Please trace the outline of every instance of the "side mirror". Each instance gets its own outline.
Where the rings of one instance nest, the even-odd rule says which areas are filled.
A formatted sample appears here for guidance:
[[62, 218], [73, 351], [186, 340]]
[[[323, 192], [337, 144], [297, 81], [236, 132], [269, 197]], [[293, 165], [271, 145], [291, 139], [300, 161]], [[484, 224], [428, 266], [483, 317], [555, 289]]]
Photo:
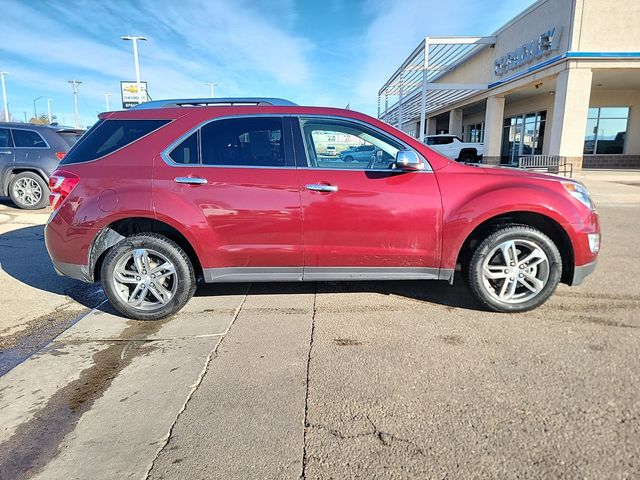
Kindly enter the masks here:
[[417, 153], [412, 150], [399, 150], [396, 156], [395, 167], [400, 170], [407, 171], [418, 171], [423, 170], [425, 166], [418, 156]]

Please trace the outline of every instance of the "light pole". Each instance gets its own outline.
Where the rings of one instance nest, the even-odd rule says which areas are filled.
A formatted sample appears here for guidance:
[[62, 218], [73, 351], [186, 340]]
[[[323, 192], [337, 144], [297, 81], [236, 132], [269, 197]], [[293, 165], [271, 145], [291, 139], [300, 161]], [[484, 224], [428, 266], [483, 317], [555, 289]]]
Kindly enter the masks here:
[[5, 122], [9, 122], [8, 100], [7, 96], [6, 87], [6, 83], [5, 76], [10, 72], [0, 72], [0, 74], [2, 86], [4, 105], [4, 116]]
[[138, 97], [139, 103], [143, 103], [142, 96], [140, 78], [140, 70], [139, 65], [138, 52], [137, 41], [147, 41], [147, 38], [143, 36], [123, 36], [120, 38], [126, 41], [132, 40], [133, 45], [134, 63], [136, 79], [136, 83], [138, 92]]
[[53, 123], [52, 122], [51, 104], [51, 102], [54, 100], [52, 99], [47, 99], [48, 114], [49, 124]]
[[105, 97], [105, 103], [106, 111], [110, 111], [109, 98], [112, 94], [108, 93], [102, 93], [104, 94], [100, 94]]
[[74, 97], [75, 117], [75, 122], [77, 130], [79, 128], [78, 107], [78, 86], [83, 83], [82, 81], [72, 80], [67, 81], [72, 85], [72, 89]]
[[36, 107], [36, 102], [42, 98], [44, 97], [40, 96], [33, 100], [34, 112], [34, 119], [38, 119]]
[[218, 85], [217, 83], [213, 82], [206, 82], [203, 84], [208, 85], [209, 85], [211, 90], [211, 98], [215, 97], [215, 87], [219, 86]]

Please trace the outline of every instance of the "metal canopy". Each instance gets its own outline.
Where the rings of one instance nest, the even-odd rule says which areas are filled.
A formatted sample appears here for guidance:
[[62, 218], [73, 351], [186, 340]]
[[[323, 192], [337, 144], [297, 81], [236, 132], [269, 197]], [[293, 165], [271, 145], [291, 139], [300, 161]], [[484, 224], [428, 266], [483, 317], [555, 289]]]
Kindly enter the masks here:
[[[484, 47], [495, 44], [496, 37], [426, 37], [388, 80], [378, 92], [378, 118], [399, 128], [408, 119], [420, 118], [420, 132], [424, 132], [426, 118], [428, 114], [473, 95], [488, 88], [487, 84], [475, 84], [437, 83], [437, 81]], [[418, 139], [423, 136], [419, 132]]]

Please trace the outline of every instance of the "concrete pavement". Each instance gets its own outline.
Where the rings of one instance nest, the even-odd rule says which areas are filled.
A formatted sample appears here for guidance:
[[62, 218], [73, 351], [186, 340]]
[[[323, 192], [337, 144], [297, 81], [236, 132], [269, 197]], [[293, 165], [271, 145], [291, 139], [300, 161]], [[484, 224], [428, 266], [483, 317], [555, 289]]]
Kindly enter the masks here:
[[[89, 311], [86, 296], [64, 293], [74, 286], [28, 279], [11, 267], [0, 272], [5, 304], [5, 284], [16, 297], [34, 296], [42, 301], [11, 304], [12, 320], [28, 338], [34, 314], [49, 316], [60, 303], [85, 316], [67, 320], [72, 326], [45, 348], [0, 378], [0, 478], [208, 478], [430, 478], [434, 477], [575, 478], [635, 478], [640, 476], [640, 291], [636, 240], [640, 234], [640, 173], [586, 173], [582, 177], [595, 195], [604, 228], [603, 248], [596, 272], [579, 289], [562, 286], [542, 308], [519, 316], [481, 312], [460, 281], [452, 287], [443, 282], [384, 282], [230, 285], [201, 288], [185, 310], [170, 320], [156, 323], [128, 321], [113, 315], [106, 304]], [[38, 225], [15, 224], [0, 233], [0, 245], [17, 245], [26, 238], [20, 230]]]

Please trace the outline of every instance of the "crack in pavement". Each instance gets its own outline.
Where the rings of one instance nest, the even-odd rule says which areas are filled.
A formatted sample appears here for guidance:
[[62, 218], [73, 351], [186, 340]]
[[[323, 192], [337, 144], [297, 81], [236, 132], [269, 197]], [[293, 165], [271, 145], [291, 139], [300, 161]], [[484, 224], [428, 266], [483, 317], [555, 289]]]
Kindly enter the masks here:
[[[338, 430], [322, 425], [312, 424], [308, 427], [328, 432], [331, 435], [342, 440], [347, 440], [371, 436], [375, 438], [385, 446], [390, 446], [392, 443], [397, 442], [403, 443], [411, 447], [419, 455], [424, 456], [425, 454], [423, 449], [416, 443], [410, 440], [399, 437], [394, 434], [380, 430], [367, 414], [362, 416], [368, 423], [371, 428], [363, 432], [352, 434], [343, 434]], [[356, 415], [351, 419], [356, 420], [358, 419], [358, 415]]]
[[239, 305], [236, 309], [233, 317], [226, 330], [220, 335], [220, 339], [208, 355], [203, 368], [199, 376], [194, 383], [191, 390], [188, 394], [182, 406], [178, 412], [167, 433], [166, 437], [158, 443], [161, 445], [153, 459], [151, 461], [144, 478], [148, 480], [154, 468], [156, 461], [169, 444], [175, 427], [181, 416], [186, 409], [193, 396], [202, 383], [205, 376], [213, 359], [217, 357], [217, 353], [220, 346], [236, 321], [251, 289], [252, 284], [250, 282]]
[[305, 397], [304, 420], [303, 445], [303, 452], [300, 478], [304, 480], [306, 473], [306, 466], [308, 458], [307, 453], [307, 430], [310, 426], [308, 420], [309, 398], [309, 389], [310, 367], [312, 352], [315, 329], [315, 321], [317, 309], [316, 305], [318, 290], [316, 282], [315, 287], [313, 306], [312, 311], [311, 328], [308, 354], [307, 359], [306, 374]]

